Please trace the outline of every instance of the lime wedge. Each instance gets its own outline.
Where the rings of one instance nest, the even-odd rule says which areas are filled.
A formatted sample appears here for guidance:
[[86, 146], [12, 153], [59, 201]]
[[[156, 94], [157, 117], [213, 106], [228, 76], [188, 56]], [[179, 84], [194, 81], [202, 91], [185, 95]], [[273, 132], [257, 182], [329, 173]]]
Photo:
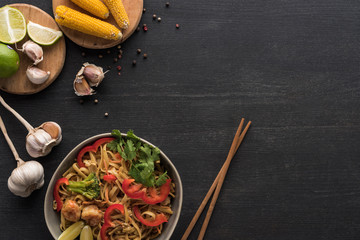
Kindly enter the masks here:
[[53, 44], [63, 35], [61, 31], [59, 31], [46, 27], [43, 26], [39, 24], [29, 21], [27, 25], [27, 31], [30, 38], [35, 42], [41, 45], [51, 45]]
[[26, 21], [22, 13], [17, 9], [6, 5], [6, 6], [0, 8], [0, 41], [4, 43], [11, 44], [21, 41], [25, 36], [26, 34]]

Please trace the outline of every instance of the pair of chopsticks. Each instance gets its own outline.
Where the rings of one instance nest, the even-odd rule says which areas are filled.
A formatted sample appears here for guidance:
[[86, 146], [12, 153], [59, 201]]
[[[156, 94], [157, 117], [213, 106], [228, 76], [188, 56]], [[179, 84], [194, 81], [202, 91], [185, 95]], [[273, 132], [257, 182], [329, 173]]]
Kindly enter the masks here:
[[244, 118], [242, 118], [238, 128], [235, 135], [227, 157], [225, 162], [219, 172], [213, 183], [199, 207], [193, 218], [181, 239], [182, 240], [186, 240], [190, 234], [202, 212], [214, 191], [215, 189], [215, 192], [212, 199], [204, 221], [197, 240], [203, 240], [208, 225], [213, 211], [218, 197], [225, 178], [227, 172], [232, 159], [236, 153], [246, 134], [250, 126], [251, 122], [250, 120], [242, 132], [241, 131], [244, 124]]

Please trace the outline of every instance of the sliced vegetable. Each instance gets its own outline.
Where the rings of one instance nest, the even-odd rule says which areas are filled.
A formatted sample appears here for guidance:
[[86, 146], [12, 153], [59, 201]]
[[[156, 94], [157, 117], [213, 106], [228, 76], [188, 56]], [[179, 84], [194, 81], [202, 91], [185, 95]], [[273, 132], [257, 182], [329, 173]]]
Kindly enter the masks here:
[[53, 191], [53, 195], [56, 202], [58, 212], [62, 209], [63, 203], [60, 197], [59, 192], [60, 186], [63, 184], [68, 185], [69, 183], [68, 179], [66, 178], [59, 178], [56, 183]]
[[88, 225], [85, 225], [82, 230], [80, 234], [80, 240], [93, 240], [93, 235], [91, 229], [92, 228]]
[[156, 214], [156, 216], [154, 220], [150, 220], [143, 218], [139, 209], [136, 205], [135, 207], [134, 205], [133, 210], [135, 214], [135, 215], [141, 223], [147, 226], [149, 226], [154, 227], [159, 225], [165, 222], [168, 222], [168, 220], [166, 216], [162, 213], [160, 214]]
[[156, 189], [152, 187], [148, 188], [148, 191], [146, 191], [150, 194], [144, 194], [143, 198], [142, 196], [143, 201], [149, 204], [154, 204], [159, 203], [164, 201], [169, 194], [170, 190], [171, 179], [167, 179], [165, 184], [163, 184], [160, 188], [160, 193], [158, 194]]
[[115, 181], [117, 179], [116, 176], [115, 176], [111, 174], [106, 174], [108, 175], [104, 175], [103, 178], [103, 179], [109, 183], [111, 183]]
[[104, 4], [104, 3], [99, 0], [71, 0], [72, 2], [80, 7], [85, 10], [100, 18], [105, 19], [107, 19], [109, 16], [109, 10]]
[[138, 183], [133, 184], [130, 186], [131, 183], [135, 181], [135, 179], [124, 179], [122, 186], [123, 190], [128, 197], [135, 199], [139, 199], [143, 197], [145, 193], [146, 189], [142, 189], [143, 185]]
[[121, 29], [127, 29], [129, 26], [130, 22], [124, 6], [122, 0], [103, 0], [105, 4], [109, 9], [111, 13], [118, 25]]
[[81, 149], [77, 156], [77, 162], [79, 167], [85, 167], [85, 165], [82, 160], [83, 157], [86, 153], [91, 152], [96, 153], [99, 147], [100, 146], [105, 143], [108, 143], [114, 140], [115, 138], [110, 137], [108, 138], [103, 138], [99, 139], [92, 144], [93, 145], [87, 146]]
[[82, 181], [69, 181], [67, 188], [68, 190], [81, 194], [86, 197], [90, 199], [93, 199], [98, 197], [100, 193], [100, 188], [98, 179], [94, 173], [90, 173], [88, 177], [87, 177]]
[[106, 39], [113, 40], [118, 40], [122, 38], [122, 34], [120, 30], [113, 25], [104, 21], [98, 19], [82, 13], [72, 9], [63, 5], [59, 5], [55, 11], [55, 19], [58, 24], [87, 34]]
[[160, 192], [158, 195], [157, 190], [157, 189], [152, 187], [148, 188], [143, 188], [143, 185], [138, 183], [132, 184], [135, 180], [133, 179], [124, 179], [122, 186], [123, 190], [128, 197], [135, 199], [142, 199], [145, 203], [152, 204], [160, 203], [160, 202], [164, 201], [169, 194], [170, 190], [171, 179], [167, 179], [165, 184], [163, 184], [160, 188]]
[[114, 224], [111, 220], [111, 215], [114, 211], [118, 210], [119, 211], [124, 215], [124, 206], [121, 204], [113, 204], [107, 208], [104, 214], [104, 223], [100, 231], [100, 235], [102, 240], [108, 240], [108, 238], [106, 232], [109, 227], [113, 227], [114, 225]]
[[84, 223], [83, 221], [79, 221], [79, 222], [74, 223], [69, 227], [61, 234], [57, 240], [74, 240], [80, 233], [85, 224]]

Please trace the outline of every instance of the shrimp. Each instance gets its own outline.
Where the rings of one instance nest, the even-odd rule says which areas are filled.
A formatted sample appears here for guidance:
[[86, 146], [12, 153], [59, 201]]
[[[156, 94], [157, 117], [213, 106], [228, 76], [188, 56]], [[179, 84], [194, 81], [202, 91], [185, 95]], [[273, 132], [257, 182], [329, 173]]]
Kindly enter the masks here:
[[63, 207], [61, 211], [65, 219], [72, 222], [77, 222], [80, 218], [81, 210], [79, 206], [75, 201], [71, 200], [66, 200]]
[[87, 222], [90, 226], [94, 226], [98, 225], [101, 221], [103, 217], [103, 215], [101, 211], [96, 205], [90, 205], [85, 207], [84, 207], [82, 211], [81, 218]]

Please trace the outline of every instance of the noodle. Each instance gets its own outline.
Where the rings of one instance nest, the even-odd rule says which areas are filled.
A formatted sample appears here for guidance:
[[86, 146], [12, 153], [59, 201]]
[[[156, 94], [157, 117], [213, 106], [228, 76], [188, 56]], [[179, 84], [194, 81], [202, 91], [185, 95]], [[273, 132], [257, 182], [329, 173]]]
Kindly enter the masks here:
[[[108, 149], [105, 142], [96, 153], [89, 152], [84, 155], [82, 160], [86, 167], [79, 168], [79, 166], [76, 162], [68, 169], [64, 172], [63, 177], [75, 182], [82, 181], [93, 172], [99, 180], [100, 192], [99, 196], [95, 199], [90, 200], [81, 194], [70, 191], [63, 184], [59, 190], [59, 195], [64, 204], [61, 211], [60, 222], [60, 229], [63, 231], [76, 221], [69, 220], [71, 214], [78, 216], [77, 221], [85, 221], [91, 228], [94, 239], [100, 240], [100, 230], [104, 222], [104, 214], [107, 208], [114, 204], [122, 204], [124, 207], [124, 214], [114, 211], [111, 216], [112, 226], [108, 228], [107, 235], [109, 240], [122, 239], [132, 240], [149, 239], [153, 239], [157, 237], [161, 234], [164, 222], [154, 227], [145, 225], [138, 220], [133, 210], [133, 206], [138, 206], [141, 211], [141, 216], [148, 221], [153, 221], [158, 214], [164, 214], [167, 219], [173, 214], [171, 207], [171, 198], [175, 198], [175, 184], [171, 184], [170, 192], [167, 198], [163, 202], [152, 205], [146, 203], [140, 199], [132, 199], [125, 194], [121, 184], [126, 179], [130, 179], [129, 170], [131, 166], [131, 161], [126, 161], [117, 154]], [[159, 161], [154, 162], [155, 168], [155, 174], [158, 176], [165, 172], [163, 167]], [[116, 180], [109, 182], [103, 180], [103, 176], [109, 174], [115, 176]], [[74, 201], [78, 206], [80, 210], [77, 210], [77, 206], [69, 207]], [[100, 216], [99, 222], [96, 222], [96, 218]], [[54, 209], [56, 209], [56, 201], [54, 201]], [[79, 213], [81, 210], [81, 217], [78, 217]]]

